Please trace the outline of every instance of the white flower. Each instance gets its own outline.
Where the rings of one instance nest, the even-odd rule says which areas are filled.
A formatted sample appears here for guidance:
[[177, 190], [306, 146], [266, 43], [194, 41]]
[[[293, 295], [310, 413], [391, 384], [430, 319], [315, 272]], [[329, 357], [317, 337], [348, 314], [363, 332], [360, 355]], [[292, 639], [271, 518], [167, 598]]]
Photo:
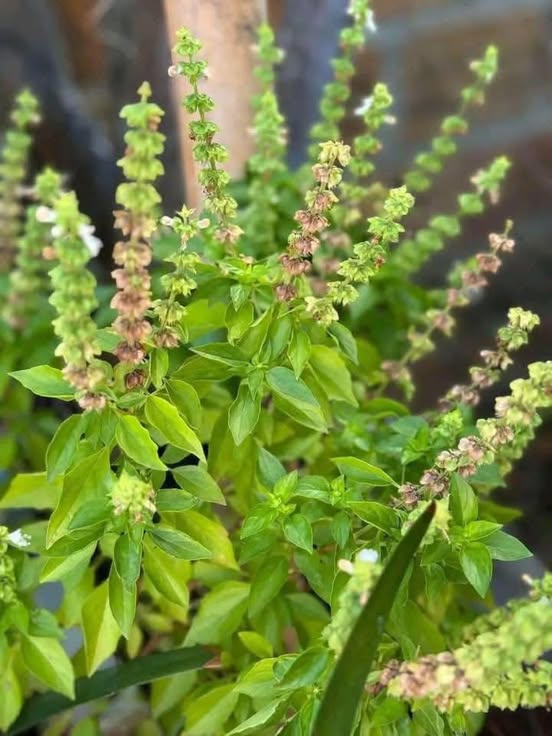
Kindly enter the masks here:
[[31, 537], [27, 534], [21, 531], [21, 529], [17, 529], [10, 533], [9, 533], [7, 538], [9, 542], [13, 545], [17, 547], [28, 547], [31, 543]]
[[375, 33], [377, 30], [377, 26], [375, 22], [375, 19], [374, 14], [372, 10], [369, 10], [367, 14], [366, 21], [366, 27], [370, 32]]
[[372, 106], [373, 102], [373, 96], [368, 96], [363, 99], [358, 107], [354, 110], [354, 114], [358, 116], [363, 116], [369, 111]]
[[55, 212], [52, 208], [42, 205], [37, 207], [35, 216], [37, 221], [41, 223], [51, 223], [55, 222], [56, 216]]
[[337, 564], [338, 568], [342, 571], [350, 575], [354, 574], [354, 568], [352, 562], [348, 560], [344, 559], [340, 559]]
[[92, 257], [96, 257], [103, 246], [103, 244], [99, 238], [94, 235], [95, 230], [94, 226], [84, 224], [80, 224], [78, 232], [80, 237], [90, 253]]
[[356, 559], [361, 562], [374, 563], [378, 562], [379, 556], [378, 552], [373, 549], [363, 549], [357, 554]]

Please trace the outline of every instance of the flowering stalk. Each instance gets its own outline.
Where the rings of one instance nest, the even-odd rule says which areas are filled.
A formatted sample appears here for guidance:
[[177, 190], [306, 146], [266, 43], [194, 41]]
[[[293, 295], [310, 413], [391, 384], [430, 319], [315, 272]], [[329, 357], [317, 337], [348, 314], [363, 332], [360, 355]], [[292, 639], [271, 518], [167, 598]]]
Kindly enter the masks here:
[[119, 313], [112, 326], [120, 337], [120, 342], [114, 352], [120, 361], [134, 365], [140, 363], [145, 355], [144, 342], [152, 328], [145, 316], [151, 305], [151, 279], [148, 268], [153, 258], [149, 239], [155, 227], [155, 209], [160, 201], [160, 196], [152, 183], [163, 173], [163, 166], [157, 158], [163, 151], [165, 137], [157, 130], [164, 112], [157, 104], [148, 101], [152, 91], [148, 83], [143, 83], [139, 89], [140, 101], [122, 108], [121, 117], [125, 119], [129, 127], [125, 135], [126, 149], [124, 157], [118, 162], [128, 180], [117, 187], [116, 200], [124, 209], [115, 212], [115, 224], [127, 239], [116, 243], [113, 252], [113, 258], [118, 267], [112, 273], [118, 289], [110, 304]]
[[318, 154], [318, 147], [315, 143], [320, 143], [326, 140], [336, 140], [340, 138], [339, 124], [345, 116], [345, 107], [351, 93], [350, 84], [355, 72], [354, 59], [355, 53], [364, 46], [365, 30], [376, 31], [373, 12], [369, 7], [369, 0], [350, 0], [347, 13], [352, 17], [352, 25], [343, 29], [340, 34], [339, 43], [342, 50], [341, 57], [333, 60], [334, 80], [325, 86], [320, 105], [320, 114], [321, 120], [313, 126], [310, 132], [311, 139], [315, 142], [309, 149], [311, 159], [315, 160]]
[[173, 218], [167, 217], [162, 218], [161, 223], [172, 228], [175, 233], [180, 237], [180, 248], [164, 260], [173, 265], [173, 270], [161, 277], [161, 284], [164, 290], [165, 298], [154, 301], [153, 310], [158, 322], [152, 336], [157, 347], [173, 348], [179, 345], [187, 337], [181, 321], [185, 313], [185, 307], [177, 301], [179, 296], [186, 298], [195, 290], [197, 284], [193, 276], [196, 272], [200, 258], [198, 254], [187, 250], [189, 241], [198, 234], [200, 230], [210, 225], [208, 220], [198, 220], [194, 215], [194, 210], [183, 207]]
[[476, 421], [479, 436], [467, 436], [460, 439], [455, 449], [442, 451], [437, 457], [433, 466], [422, 474], [419, 485], [407, 483], [399, 488], [399, 496], [407, 508], [415, 508], [422, 497], [442, 498], [448, 494], [452, 476], [455, 472], [464, 478], [472, 477], [480, 466], [496, 462], [503, 476], [511, 470], [513, 460], [520, 458], [541, 422], [539, 411], [552, 407], [552, 361], [529, 364], [529, 378], [514, 380], [510, 385], [511, 392], [509, 396], [497, 398], [495, 402], [495, 417]]
[[511, 308], [508, 313], [508, 325], [501, 327], [498, 331], [495, 350], [483, 350], [480, 354], [483, 359], [483, 365], [474, 366], [469, 369], [471, 380], [469, 384], [453, 386], [439, 402], [441, 409], [447, 411], [458, 402], [470, 406], [475, 406], [479, 403], [481, 390], [491, 387], [499, 381], [501, 373], [512, 363], [511, 353], [518, 350], [528, 343], [530, 332], [541, 323], [538, 316], [520, 308]]
[[8, 547], [9, 539], [9, 533], [8, 528], [4, 526], [0, 526], [0, 616], [8, 606], [16, 601], [17, 597], [16, 589], [17, 585], [14, 562], [9, 553]]
[[22, 208], [20, 202], [20, 189], [26, 174], [28, 157], [32, 142], [29, 129], [40, 121], [38, 101], [29, 90], [23, 90], [16, 98], [14, 107], [10, 115], [11, 127], [6, 131], [5, 142], [0, 161], [0, 271], [9, 271], [12, 264], [16, 250], [16, 243], [20, 230], [20, 217]]
[[15, 267], [10, 274], [10, 287], [6, 304], [3, 311], [3, 316], [7, 323], [17, 330], [23, 329], [31, 318], [38, 312], [48, 285], [46, 261], [43, 257], [44, 248], [51, 242], [51, 227], [49, 214], [54, 201], [60, 194], [61, 176], [52, 169], [47, 168], [36, 177], [33, 189], [33, 196], [37, 203], [27, 207], [23, 232], [17, 241]]
[[431, 255], [443, 249], [447, 239], [455, 237], [461, 233], [461, 219], [481, 214], [485, 209], [485, 194], [493, 205], [499, 201], [500, 189], [504, 179], [511, 165], [510, 161], [506, 157], [502, 156], [495, 159], [488, 167], [477, 172], [471, 179], [474, 186], [475, 191], [462, 194], [458, 196], [458, 207], [456, 212], [448, 215], [439, 215], [432, 218], [427, 227], [418, 230], [414, 236], [401, 242], [390, 258], [390, 263], [406, 275], [411, 275], [422, 268]]
[[498, 272], [502, 262], [498, 254], [502, 252], [512, 253], [515, 243], [508, 235], [513, 223], [508, 222], [504, 233], [500, 234], [493, 233], [489, 235], [489, 250], [479, 254], [456, 267], [451, 276], [452, 287], [446, 291], [446, 303], [439, 309], [429, 309], [421, 319], [422, 329], [411, 328], [407, 335], [410, 345], [400, 360], [387, 360], [382, 363], [382, 368], [388, 380], [398, 383], [409, 398], [413, 395], [413, 382], [408, 366], [430, 353], [435, 347], [432, 337], [435, 331], [439, 331], [450, 337], [456, 321], [452, 315], [454, 309], [469, 304], [474, 290], [486, 286], [488, 282], [485, 274]]
[[399, 221], [406, 216], [414, 203], [414, 198], [407, 191], [405, 187], [390, 190], [384, 203], [382, 214], [368, 219], [368, 232], [371, 236], [370, 240], [357, 243], [354, 247], [354, 256], [344, 261], [337, 272], [343, 279], [329, 282], [326, 296], [320, 297], [307, 297], [307, 310], [316, 320], [327, 326], [339, 318], [334, 305], [340, 304], [345, 305], [352, 303], [358, 298], [358, 292], [354, 285], [367, 283], [386, 261], [390, 244], [398, 241], [400, 234], [405, 230]]
[[289, 235], [287, 250], [280, 259], [287, 277], [285, 283], [281, 283], [277, 288], [277, 296], [280, 301], [289, 301], [297, 296], [297, 280], [310, 268], [312, 256], [320, 246], [319, 233], [325, 229], [329, 223], [325, 215], [338, 200], [333, 190], [340, 184], [342, 176], [342, 168], [348, 164], [350, 156], [350, 147], [342, 143], [329, 141], [320, 145], [318, 163], [313, 166], [312, 170], [317, 186], [305, 194], [306, 208], [296, 212], [295, 219], [300, 225]]
[[342, 181], [339, 191], [339, 198], [340, 202], [335, 208], [333, 218], [338, 225], [345, 228], [357, 222], [361, 216], [361, 205], [367, 197], [368, 192], [366, 184], [360, 182], [374, 171], [375, 167], [370, 158], [381, 150], [381, 144], [376, 136], [379, 129], [385, 122], [391, 123], [394, 119], [387, 112], [393, 100], [386, 85], [378, 82], [374, 88], [372, 95], [364, 100], [354, 112], [363, 118], [364, 128], [363, 132], [354, 138], [351, 149], [351, 159], [348, 171], [348, 177]]
[[492, 705], [502, 709], [532, 708], [551, 705], [552, 665], [538, 658], [552, 647], [552, 603], [549, 598], [543, 597], [506, 610], [503, 620], [494, 628], [478, 635], [471, 641], [451, 651], [422, 657], [410, 662], [388, 664], [385, 678], [389, 695], [412, 701], [428, 698], [440, 711], [449, 711], [459, 706], [470, 712], [487, 712]]
[[339, 605], [331, 620], [322, 633], [322, 637], [327, 641], [329, 647], [339, 657], [354, 626], [372, 591], [381, 574], [383, 567], [379, 561], [377, 551], [370, 549], [363, 549], [356, 556], [354, 562], [347, 560], [340, 560], [338, 564], [339, 569], [351, 576], [341, 593], [339, 597]]
[[237, 202], [226, 190], [231, 177], [220, 166], [228, 157], [228, 150], [221, 144], [213, 140], [219, 130], [218, 126], [207, 118], [207, 114], [215, 108], [213, 99], [199, 90], [199, 81], [207, 76], [207, 62], [196, 58], [203, 45], [186, 29], [181, 29], [177, 34], [178, 43], [173, 48], [174, 53], [185, 59], [169, 68], [169, 76], [174, 77], [181, 75], [185, 77], [193, 90], [182, 101], [188, 113], [197, 115], [197, 120], [189, 123], [189, 137], [194, 142], [193, 151], [194, 159], [201, 167], [198, 179], [204, 190], [205, 196], [205, 208], [214, 214], [218, 224], [215, 233], [215, 238], [227, 246], [230, 251], [234, 251], [234, 245], [242, 233], [242, 229], [233, 222], [236, 216]]
[[279, 193], [276, 178], [286, 170], [285, 162], [286, 148], [286, 131], [283, 117], [279, 110], [275, 89], [275, 66], [283, 59], [283, 52], [275, 46], [273, 31], [268, 24], [263, 24], [259, 27], [257, 48], [259, 63], [254, 71], [261, 84], [261, 93], [252, 98], [255, 111], [252, 133], [255, 141], [255, 152], [248, 161], [251, 178], [249, 186], [250, 203], [243, 215], [243, 223], [247, 241], [253, 245], [256, 253], [271, 253], [275, 247], [275, 226], [278, 218], [276, 206], [279, 199]]
[[409, 189], [415, 193], [419, 193], [428, 190], [431, 186], [433, 177], [442, 170], [444, 161], [458, 150], [454, 138], [467, 133], [469, 127], [465, 115], [471, 106], [484, 104], [485, 98], [485, 89], [494, 80], [498, 67], [498, 49], [494, 46], [489, 46], [481, 59], [470, 62], [470, 68], [474, 75], [474, 82], [461, 91], [461, 103], [457, 114], [447, 117], [441, 122], [440, 135], [433, 139], [431, 150], [420, 153], [416, 156], [413, 166], [404, 176], [403, 181]]
[[55, 220], [56, 224], [53, 229], [53, 250], [59, 263], [50, 272], [53, 292], [49, 299], [59, 315], [53, 322], [54, 330], [60, 341], [55, 353], [65, 361], [64, 376], [77, 391], [78, 404], [84, 409], [102, 409], [106, 404], [106, 397], [98, 391], [106, 381], [108, 374], [108, 364], [94, 358], [102, 352], [97, 340], [97, 327], [90, 314], [98, 305], [95, 295], [96, 279], [85, 267], [91, 255], [82, 238], [82, 227], [87, 225], [87, 218], [79, 212], [78, 203], [74, 192], [69, 192], [61, 195], [54, 203]]

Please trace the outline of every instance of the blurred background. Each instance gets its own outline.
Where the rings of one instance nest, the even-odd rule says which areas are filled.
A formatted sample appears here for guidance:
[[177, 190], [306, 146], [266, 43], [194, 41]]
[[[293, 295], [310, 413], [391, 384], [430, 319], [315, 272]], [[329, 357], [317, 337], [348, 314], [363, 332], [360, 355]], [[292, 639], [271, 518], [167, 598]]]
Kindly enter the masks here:
[[[451, 159], [430, 195], [420, 198], [417, 219], [409, 222], [412, 229], [423, 225], [429, 213], [447, 212], [454, 207], [456, 193], [469, 187], [470, 176], [497, 155], [505, 153], [514, 161], [500, 204], [484, 216], [468, 220], [464, 233], [420, 275], [426, 285], [440, 287], [453, 260], [483, 249], [488, 231], [500, 231], [507, 216], [514, 219], [517, 247], [478, 304], [462, 312], [457, 336], [418, 367], [421, 388], [417, 399], [420, 409], [454, 382], [463, 380], [482, 347], [492, 345], [494, 334], [512, 304], [538, 311], [543, 321], [529, 348], [519, 355], [518, 366], [551, 356], [552, 318], [552, 0], [372, 0], [378, 33], [368, 34], [366, 50], [358, 57], [349, 115], [343, 130], [346, 139], [359, 130], [353, 111], [379, 80], [387, 82], [394, 96], [395, 126], [386, 126], [378, 172], [386, 182], [396, 185], [414, 156], [436, 132], [441, 118], [456, 111], [459, 92], [471, 77], [467, 64], [493, 42], [500, 48], [500, 74], [489, 90], [487, 104], [472, 114], [470, 132], [461, 142], [460, 154]], [[134, 99], [136, 89], [143, 79], [151, 81], [155, 100], [167, 111], [162, 127], [168, 139], [164, 159], [166, 174], [160, 184], [167, 214], [179, 207], [185, 198], [181, 163], [187, 152], [179, 150], [179, 115], [172, 82], [166, 74], [171, 61], [167, 17], [181, 4], [193, 18], [208, 9], [214, 22], [223, 24], [248, 4], [266, 13], [287, 56], [279, 70], [278, 93], [289, 127], [289, 161], [298, 166], [304, 159], [310, 126], [316, 119], [321, 88], [331, 75], [330, 59], [338, 52], [338, 30], [347, 23], [346, 0], [219, 0], [4, 0], [0, 4], [0, 137], [14, 94], [26, 84], [40, 97], [44, 113], [33, 154], [35, 168], [49, 162], [64, 171], [107, 247], [112, 241], [112, 212], [119, 171], [114, 163], [122, 153], [123, 126], [118, 114], [122, 105]], [[526, 515], [515, 530], [549, 567], [552, 560], [552, 427], [548, 420], [529, 454], [513, 474], [506, 500], [525, 509]], [[228, 75], [232, 76], [232, 57], [255, 38], [252, 20], [229, 53]], [[106, 274], [110, 267], [110, 247], [101, 253]], [[244, 80], [217, 79], [230, 90]], [[479, 410], [483, 414], [492, 410], [492, 396]]]

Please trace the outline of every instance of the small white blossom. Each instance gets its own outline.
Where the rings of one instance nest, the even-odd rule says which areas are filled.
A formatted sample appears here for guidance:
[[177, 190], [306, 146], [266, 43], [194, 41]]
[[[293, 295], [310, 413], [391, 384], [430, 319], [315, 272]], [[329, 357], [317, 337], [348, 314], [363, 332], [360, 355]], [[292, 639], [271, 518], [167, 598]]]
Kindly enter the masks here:
[[348, 560], [344, 559], [340, 559], [337, 565], [340, 570], [350, 575], [354, 574], [354, 567], [352, 562]]
[[51, 223], [55, 222], [56, 216], [55, 212], [52, 208], [42, 205], [37, 207], [35, 216], [37, 221], [41, 223]]
[[372, 106], [373, 102], [373, 96], [368, 96], [363, 99], [358, 107], [354, 110], [354, 114], [358, 116], [363, 116], [369, 111]]
[[78, 231], [80, 237], [90, 253], [92, 257], [96, 257], [103, 246], [103, 244], [99, 238], [94, 235], [95, 229], [93, 225], [81, 224]]
[[375, 563], [378, 562], [379, 556], [378, 552], [373, 549], [363, 549], [357, 554], [356, 559], [361, 562]]
[[17, 529], [10, 533], [9, 533], [7, 538], [10, 543], [15, 546], [23, 548], [28, 547], [31, 543], [31, 537], [27, 534], [23, 533], [21, 529]]
[[377, 26], [375, 22], [374, 12], [370, 9], [367, 14], [366, 21], [366, 27], [370, 32], [375, 33], [377, 30]]

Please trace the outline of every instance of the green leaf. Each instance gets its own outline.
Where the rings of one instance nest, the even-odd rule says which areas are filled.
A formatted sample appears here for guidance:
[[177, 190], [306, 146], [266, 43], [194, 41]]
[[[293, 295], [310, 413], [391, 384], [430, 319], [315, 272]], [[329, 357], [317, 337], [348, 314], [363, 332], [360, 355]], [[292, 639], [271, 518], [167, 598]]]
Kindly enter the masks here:
[[111, 504], [103, 497], [98, 499], [94, 499], [85, 503], [79, 508], [68, 526], [69, 531], [79, 531], [96, 525], [105, 524], [111, 516], [113, 510]]
[[167, 349], [161, 349], [157, 348], [152, 351], [150, 355], [150, 370], [152, 382], [156, 388], [160, 388], [167, 373], [169, 365], [169, 357]]
[[51, 689], [70, 698], [75, 698], [73, 668], [70, 660], [59, 641], [54, 638], [37, 637], [21, 634], [21, 650], [26, 668], [41, 682]]
[[[0, 698], [0, 730], [4, 731], [8, 731], [8, 727], [15, 721], [21, 709], [23, 702], [23, 696], [21, 686], [11, 662], [4, 662], [0, 670], [0, 686], [2, 694]], [[8, 733], [14, 733], [12, 729]]]
[[295, 546], [306, 550], [307, 552], [311, 552], [313, 547], [313, 533], [311, 524], [306, 517], [300, 514], [295, 514], [287, 518], [284, 523], [284, 533], [287, 540]]
[[338, 457], [332, 459], [344, 476], [353, 481], [360, 483], [368, 484], [373, 486], [398, 485], [388, 474], [379, 468], [355, 457]]
[[126, 585], [118, 574], [115, 566], [112, 566], [109, 577], [109, 601], [111, 612], [123, 635], [127, 640], [129, 639], [135, 615], [136, 609], [137, 592], [135, 583], [129, 587]]
[[277, 367], [267, 371], [266, 380], [274, 396], [274, 401], [277, 408], [300, 424], [320, 432], [326, 431], [326, 423], [318, 402], [308, 387], [301, 379], [297, 379], [290, 369], [282, 367]]
[[181, 559], [189, 560], [208, 559], [212, 557], [211, 552], [205, 547], [187, 534], [179, 530], [169, 527], [165, 527], [157, 525], [148, 531], [148, 533], [152, 540], [158, 547], [171, 556]]
[[278, 480], [286, 474], [286, 470], [278, 458], [263, 447], [260, 446], [257, 461], [257, 475], [259, 480], [266, 488], [271, 489], [276, 484]]
[[228, 581], [219, 584], [203, 598], [197, 615], [193, 618], [191, 627], [186, 637], [186, 644], [220, 644], [230, 636], [238, 628], [247, 608], [247, 600], [249, 596], [250, 588], [249, 584], [239, 581]]
[[502, 531], [498, 530], [483, 540], [483, 544], [487, 547], [493, 559], [503, 561], [515, 561], [532, 557], [532, 552], [520, 541], [514, 537]]
[[296, 378], [299, 378], [305, 367], [311, 354], [311, 341], [305, 330], [297, 329], [294, 333], [291, 341], [288, 347], [287, 354]]
[[125, 587], [129, 590], [133, 590], [139, 576], [141, 564], [141, 544], [135, 540], [128, 534], [123, 534], [115, 541], [113, 560], [115, 568]]
[[121, 631], [111, 611], [109, 600], [109, 589], [108, 584], [106, 580], [90, 594], [85, 601], [82, 608], [81, 621], [84, 639], [86, 670], [88, 675], [93, 674], [102, 663], [115, 652]]
[[278, 511], [267, 504], [257, 504], [245, 518], [240, 531], [240, 538], [243, 540], [255, 535], [269, 528], [278, 516]]
[[502, 525], [494, 522], [475, 520], [477, 521], [472, 521], [465, 527], [464, 532], [465, 538], [471, 541], [476, 541], [484, 539], [500, 529]]
[[70, 466], [76, 454], [78, 445], [84, 428], [81, 414], [76, 414], [66, 419], [58, 428], [54, 436], [47, 449], [45, 459], [47, 471], [47, 478], [50, 482], [57, 476], [64, 473]]
[[201, 425], [202, 410], [199, 397], [192, 385], [184, 381], [171, 378], [166, 384], [166, 389], [171, 401], [181, 414], [193, 427], [197, 428]]
[[470, 542], [461, 549], [460, 556], [460, 561], [462, 569], [468, 581], [476, 591], [482, 598], [486, 596], [492, 575], [492, 560], [490, 551], [482, 542]]
[[59, 558], [48, 558], [40, 574], [39, 582], [43, 583], [63, 580], [80, 567], [84, 570], [87, 566], [96, 547], [95, 541], [69, 555]]
[[238, 447], [254, 431], [259, 419], [261, 408], [261, 394], [257, 392], [253, 395], [247, 382], [242, 381], [239, 387], [237, 396], [229, 409], [228, 418], [228, 422], [231, 433], [235, 443]]
[[42, 365], [28, 369], [11, 372], [9, 375], [35, 394], [39, 396], [69, 401], [73, 399], [75, 394], [74, 388], [64, 379], [61, 371], [48, 365]]
[[188, 510], [198, 503], [198, 499], [191, 494], [181, 489], [167, 489], [163, 488], [158, 493], [156, 499], [156, 505], [157, 509], [160, 513], [165, 512], [176, 512]]
[[313, 731], [316, 736], [333, 736], [351, 733], [359, 702], [363, 694], [364, 686], [385, 627], [385, 622], [391, 610], [401, 583], [434, 515], [435, 505], [431, 504], [395, 548], [367, 603], [361, 612], [356, 622], [331, 676], [318, 711]]
[[116, 441], [126, 455], [131, 459], [143, 466], [156, 470], [165, 470], [166, 467], [163, 462], [159, 459], [157, 446], [151, 438], [148, 432], [141, 424], [135, 416], [127, 415], [122, 415], [119, 420], [116, 431]]
[[264, 731], [266, 727], [277, 722], [283, 714], [287, 706], [287, 697], [286, 699], [273, 701], [237, 726], [228, 733], [228, 736], [254, 736]]
[[210, 361], [221, 363], [239, 372], [245, 369], [248, 365], [248, 361], [246, 355], [238, 348], [225, 343], [210, 343], [212, 344], [203, 345], [191, 348], [193, 352]]
[[27, 701], [18, 719], [8, 732], [9, 736], [23, 733], [36, 726], [43, 726], [50, 717], [81, 704], [110, 696], [114, 693], [130, 687], [141, 685], [182, 672], [200, 669], [212, 657], [211, 653], [202, 647], [176, 648], [166, 652], [160, 652], [131, 660], [110, 668], [104, 669], [89, 678], [79, 678], [75, 684], [75, 700], [52, 693], [34, 695]]
[[351, 376], [344, 362], [335, 350], [323, 345], [314, 345], [312, 348], [309, 364], [318, 382], [330, 400], [334, 400], [343, 401], [357, 407], [357, 401], [354, 395], [353, 390]]
[[177, 514], [166, 514], [167, 521], [180, 530], [190, 535], [204, 546], [209, 552], [211, 562], [231, 569], [238, 569], [234, 554], [234, 550], [227, 531], [223, 524], [215, 517], [211, 519], [196, 511], [192, 510]]
[[62, 489], [62, 478], [57, 478], [51, 482], [47, 481], [46, 473], [27, 473], [17, 474], [12, 480], [6, 491], [0, 500], [0, 509], [11, 508], [9, 509], [32, 508], [38, 510], [55, 508], [59, 501]]
[[265, 559], [255, 573], [252, 581], [248, 607], [249, 616], [255, 616], [263, 610], [276, 596], [280, 591], [286, 582], [288, 577], [288, 559], [279, 555]]
[[181, 488], [202, 501], [226, 505], [226, 501], [222, 491], [212, 476], [201, 466], [193, 466], [188, 465], [177, 468], [170, 469], [176, 481]]
[[334, 322], [328, 327], [328, 332], [333, 338], [345, 356], [355, 364], [358, 364], [358, 351], [355, 339], [350, 330], [339, 322]]
[[176, 408], [167, 401], [157, 396], [150, 396], [146, 402], [145, 413], [147, 421], [160, 432], [167, 439], [170, 444], [193, 454], [201, 460], [206, 460], [201, 442], [193, 430], [179, 414]]
[[238, 633], [238, 636], [243, 645], [252, 653], [259, 658], [272, 657], [273, 655], [273, 649], [272, 645], [265, 637], [254, 631], [243, 631]]
[[59, 502], [51, 516], [48, 526], [46, 544], [50, 547], [65, 534], [76, 513], [83, 504], [94, 499], [105, 501], [106, 507], [109, 503], [108, 496], [111, 488], [112, 480], [109, 458], [110, 454], [109, 449], [106, 448], [85, 458], [74, 466], [64, 477], [62, 493]]
[[217, 686], [196, 697], [190, 698], [187, 705], [184, 709], [184, 715], [186, 723], [186, 736], [209, 736], [222, 733], [221, 729], [234, 710], [239, 696], [234, 690], [233, 683]]
[[189, 600], [189, 591], [187, 585], [191, 572], [191, 566], [189, 561], [178, 559], [169, 555], [149, 542], [146, 535], [144, 543], [144, 550], [143, 567], [148, 577], [156, 590], [170, 602], [182, 607], [187, 608]]
[[318, 682], [322, 679], [330, 661], [330, 652], [326, 647], [316, 646], [308, 649], [302, 653], [296, 658], [279, 683], [280, 688], [296, 689], [312, 685]]
[[459, 474], [452, 474], [450, 490], [450, 508], [454, 521], [463, 526], [476, 519], [478, 514], [478, 503], [476, 495], [469, 484]]
[[349, 506], [354, 513], [365, 522], [390, 535], [396, 533], [399, 527], [399, 519], [395, 511], [389, 507], [377, 502], [369, 501], [363, 502], [350, 502]]

